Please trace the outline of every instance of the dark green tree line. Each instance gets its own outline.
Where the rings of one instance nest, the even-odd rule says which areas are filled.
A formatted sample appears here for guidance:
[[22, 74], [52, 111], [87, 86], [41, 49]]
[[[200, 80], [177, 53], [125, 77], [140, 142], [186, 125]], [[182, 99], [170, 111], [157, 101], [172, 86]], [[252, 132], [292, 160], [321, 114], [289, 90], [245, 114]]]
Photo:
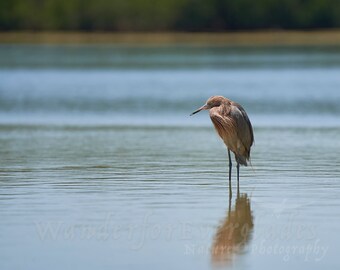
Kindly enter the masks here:
[[0, 30], [71, 30], [94, 31], [214, 31], [257, 29], [304, 29], [340, 27], [340, 0], [0, 0]]

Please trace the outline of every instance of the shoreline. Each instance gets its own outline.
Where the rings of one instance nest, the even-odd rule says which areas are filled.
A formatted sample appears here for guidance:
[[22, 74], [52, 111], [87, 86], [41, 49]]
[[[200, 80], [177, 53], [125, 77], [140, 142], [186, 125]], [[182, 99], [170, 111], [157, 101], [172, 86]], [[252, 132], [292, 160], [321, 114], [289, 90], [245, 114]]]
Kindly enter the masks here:
[[0, 44], [95, 44], [115, 44], [122, 45], [126, 44], [139, 45], [193, 45], [234, 46], [340, 46], [340, 29], [334, 30], [292, 31], [271, 31], [235, 32], [213, 33], [171, 32], [166, 32], [162, 33], [152, 32], [75, 32], [32, 32], [28, 31], [22, 32], [0, 32]]

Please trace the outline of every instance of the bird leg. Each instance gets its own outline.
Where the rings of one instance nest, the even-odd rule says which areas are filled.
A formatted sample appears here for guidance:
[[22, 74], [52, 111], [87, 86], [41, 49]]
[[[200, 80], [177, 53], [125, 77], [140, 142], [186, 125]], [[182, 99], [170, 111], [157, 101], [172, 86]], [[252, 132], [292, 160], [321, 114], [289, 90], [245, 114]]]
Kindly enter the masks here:
[[231, 202], [232, 198], [231, 194], [229, 194], [229, 198], [228, 211], [228, 216], [230, 216], [231, 210]]
[[240, 165], [238, 161], [237, 164], [237, 190], [239, 194], [239, 173]]
[[228, 149], [229, 165], [229, 195], [231, 200], [232, 194], [232, 190], [231, 181], [232, 165], [230, 150]]

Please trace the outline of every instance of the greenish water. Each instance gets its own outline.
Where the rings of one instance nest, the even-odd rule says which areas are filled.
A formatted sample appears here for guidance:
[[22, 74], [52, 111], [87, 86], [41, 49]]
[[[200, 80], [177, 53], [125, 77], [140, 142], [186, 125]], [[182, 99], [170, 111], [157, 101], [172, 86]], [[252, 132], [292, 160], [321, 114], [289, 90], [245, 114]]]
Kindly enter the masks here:
[[[15, 45], [0, 47], [0, 269], [7, 269], [175, 269], [260, 269], [274, 267], [278, 269], [334, 269], [339, 267], [340, 191], [340, 91], [340, 50], [336, 48], [192, 48], [188, 47], [144, 48], [105, 46], [66, 46]], [[252, 150], [252, 167], [241, 167], [240, 193], [237, 197], [235, 174], [233, 170], [233, 197], [229, 199], [227, 184], [227, 152], [213, 129], [207, 114], [203, 112], [195, 117], [187, 116], [213, 94], [225, 95], [243, 104], [254, 126], [255, 144]]]

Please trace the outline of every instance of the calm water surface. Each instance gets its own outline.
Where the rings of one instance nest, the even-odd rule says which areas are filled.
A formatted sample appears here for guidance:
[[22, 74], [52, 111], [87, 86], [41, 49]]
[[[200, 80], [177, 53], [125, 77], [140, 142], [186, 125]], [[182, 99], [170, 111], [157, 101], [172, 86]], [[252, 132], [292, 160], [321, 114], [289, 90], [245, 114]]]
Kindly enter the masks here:
[[[0, 51], [0, 269], [263, 269], [273, 267], [277, 269], [335, 269], [339, 267], [340, 230], [340, 47], [239, 48], [171, 46], [157, 47], [2, 45]], [[252, 150], [252, 167], [241, 168], [240, 190], [238, 195], [235, 180], [232, 199], [228, 197], [226, 149], [215, 133], [206, 112], [191, 117], [187, 116], [213, 94], [225, 95], [243, 104], [254, 124], [255, 144]]]

